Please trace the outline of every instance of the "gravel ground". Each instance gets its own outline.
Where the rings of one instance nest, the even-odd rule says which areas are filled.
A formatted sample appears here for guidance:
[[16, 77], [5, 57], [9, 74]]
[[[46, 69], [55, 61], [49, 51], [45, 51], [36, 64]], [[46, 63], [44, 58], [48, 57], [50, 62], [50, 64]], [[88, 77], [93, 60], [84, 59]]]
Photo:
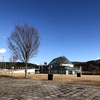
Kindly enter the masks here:
[[0, 100], [100, 100], [100, 86], [90, 85], [75, 84], [71, 84], [64, 82], [45, 81], [41, 80], [24, 79], [17, 79], [4, 77], [0, 77]]

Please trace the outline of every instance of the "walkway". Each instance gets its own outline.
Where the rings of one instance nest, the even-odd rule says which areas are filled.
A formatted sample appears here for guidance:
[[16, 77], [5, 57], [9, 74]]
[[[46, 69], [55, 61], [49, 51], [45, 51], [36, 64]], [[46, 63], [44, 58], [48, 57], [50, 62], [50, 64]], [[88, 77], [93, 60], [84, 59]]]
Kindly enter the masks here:
[[47, 81], [42, 81], [27, 79], [18, 79], [6, 78], [0, 77], [0, 100], [100, 100], [100, 86], [84, 85], [73, 84], [69, 84], [65, 82], [61, 82]]

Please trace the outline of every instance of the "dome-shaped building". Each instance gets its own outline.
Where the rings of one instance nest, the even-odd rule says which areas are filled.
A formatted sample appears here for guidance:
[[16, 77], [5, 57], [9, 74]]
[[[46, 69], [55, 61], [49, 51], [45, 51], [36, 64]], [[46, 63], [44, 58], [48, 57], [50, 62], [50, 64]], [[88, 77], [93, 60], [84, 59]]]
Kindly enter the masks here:
[[60, 57], [58, 57], [52, 60], [49, 64], [49, 66], [66, 66], [73, 67], [74, 66], [66, 57], [62, 56]]
[[58, 74], [75, 74], [75, 71], [78, 69], [74, 68], [74, 66], [66, 57], [62, 56], [60, 57], [55, 58], [48, 64], [49, 68], [49, 73]]

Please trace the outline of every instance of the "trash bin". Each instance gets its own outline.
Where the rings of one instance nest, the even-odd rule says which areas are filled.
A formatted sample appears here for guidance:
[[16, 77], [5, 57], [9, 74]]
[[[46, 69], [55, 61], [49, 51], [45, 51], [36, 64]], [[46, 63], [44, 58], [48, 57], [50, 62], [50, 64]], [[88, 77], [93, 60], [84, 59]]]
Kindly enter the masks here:
[[53, 80], [53, 74], [48, 74], [48, 80]]
[[77, 77], [81, 77], [81, 73], [77, 73]]

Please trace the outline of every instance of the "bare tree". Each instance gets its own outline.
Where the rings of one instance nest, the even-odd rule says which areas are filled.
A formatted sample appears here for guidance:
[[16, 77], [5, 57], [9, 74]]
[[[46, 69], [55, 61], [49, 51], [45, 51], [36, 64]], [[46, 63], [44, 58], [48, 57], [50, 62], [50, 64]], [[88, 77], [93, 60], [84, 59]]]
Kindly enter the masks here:
[[20, 24], [16, 25], [15, 23], [15, 27], [14, 30], [8, 38], [7, 36], [7, 40], [8, 46], [12, 54], [13, 55], [18, 59], [25, 63], [25, 78], [27, 78], [27, 64], [30, 59], [35, 55], [37, 55], [38, 51], [38, 48], [40, 44], [40, 40], [39, 35], [37, 29], [33, 28], [35, 27], [30, 27], [28, 24], [24, 23], [23, 26], [18, 25]]

